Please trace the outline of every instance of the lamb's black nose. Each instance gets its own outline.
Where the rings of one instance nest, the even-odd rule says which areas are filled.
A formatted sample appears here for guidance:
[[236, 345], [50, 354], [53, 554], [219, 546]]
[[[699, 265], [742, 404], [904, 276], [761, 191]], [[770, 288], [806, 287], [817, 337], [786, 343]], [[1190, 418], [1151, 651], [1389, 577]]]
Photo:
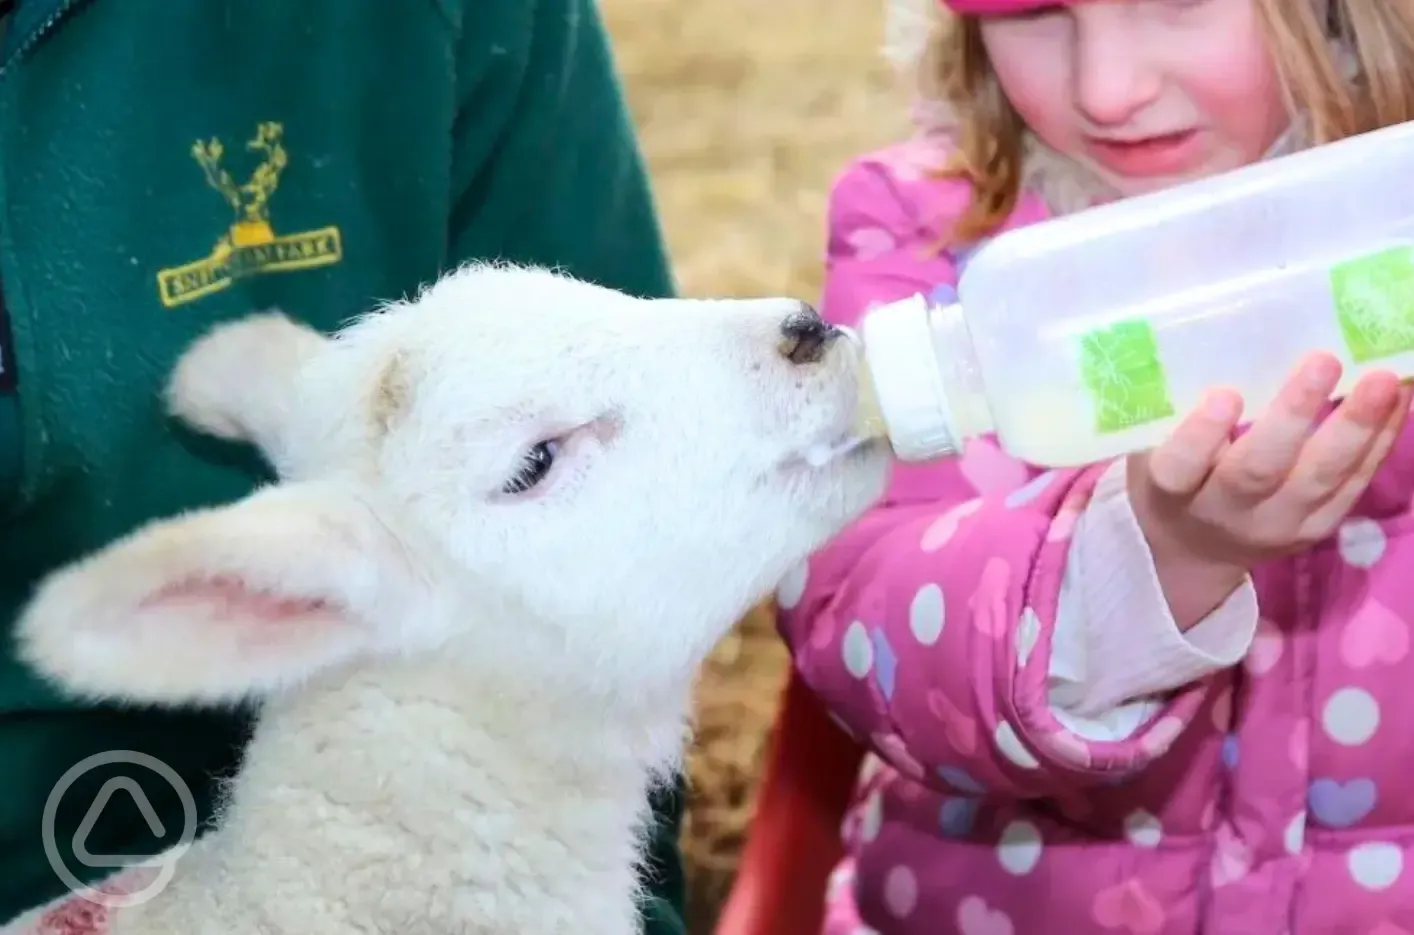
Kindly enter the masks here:
[[829, 345], [840, 336], [840, 332], [821, 318], [814, 308], [805, 303], [801, 303], [799, 309], [788, 316], [781, 324], [781, 340], [778, 346], [780, 355], [795, 364], [806, 364], [820, 361]]

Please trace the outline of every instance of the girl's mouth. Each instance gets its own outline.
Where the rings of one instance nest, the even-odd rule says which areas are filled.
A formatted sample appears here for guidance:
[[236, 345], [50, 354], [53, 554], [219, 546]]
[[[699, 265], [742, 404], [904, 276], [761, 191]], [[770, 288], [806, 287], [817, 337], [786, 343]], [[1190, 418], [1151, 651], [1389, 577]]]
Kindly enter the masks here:
[[1090, 138], [1087, 142], [1087, 147], [1098, 162], [1118, 174], [1133, 177], [1161, 176], [1177, 174], [1192, 166], [1198, 154], [1199, 133], [1196, 129], [1176, 132], [1129, 140]]

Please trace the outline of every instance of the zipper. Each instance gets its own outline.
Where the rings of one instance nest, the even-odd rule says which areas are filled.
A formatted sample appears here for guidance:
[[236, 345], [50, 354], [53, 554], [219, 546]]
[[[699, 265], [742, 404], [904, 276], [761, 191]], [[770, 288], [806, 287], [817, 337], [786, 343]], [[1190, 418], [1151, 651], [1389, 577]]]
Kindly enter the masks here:
[[[28, 27], [20, 44], [12, 49], [0, 65], [0, 79], [4, 78], [13, 64], [26, 55], [68, 15], [88, 0], [62, 0], [37, 27]], [[17, 20], [25, 7], [25, 1], [20, 0], [11, 16]], [[6, 31], [11, 32], [17, 27], [26, 28], [22, 21], [13, 21]], [[27, 0], [32, 3], [36, 0]]]
[[[18, 362], [4, 285], [0, 281], [0, 435], [13, 438], [13, 445], [0, 445], [0, 515], [10, 515], [23, 493], [24, 430], [18, 381]], [[0, 81], [68, 16], [88, 0], [59, 0], [55, 4], [44, 0], [16, 0], [9, 5], [3, 44], [0, 44]], [[36, 2], [49, 7], [47, 15], [37, 23], [29, 22], [26, 13], [36, 9]]]

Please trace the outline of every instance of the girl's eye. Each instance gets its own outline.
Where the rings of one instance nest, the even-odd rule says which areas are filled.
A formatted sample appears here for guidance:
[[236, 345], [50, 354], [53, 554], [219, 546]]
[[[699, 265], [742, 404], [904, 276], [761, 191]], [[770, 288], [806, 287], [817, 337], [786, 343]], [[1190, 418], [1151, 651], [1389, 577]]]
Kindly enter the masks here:
[[521, 465], [513, 477], [502, 489], [503, 493], [514, 495], [526, 493], [538, 485], [548, 474], [553, 467], [560, 448], [559, 441], [550, 440], [537, 444], [528, 450], [524, 456]]

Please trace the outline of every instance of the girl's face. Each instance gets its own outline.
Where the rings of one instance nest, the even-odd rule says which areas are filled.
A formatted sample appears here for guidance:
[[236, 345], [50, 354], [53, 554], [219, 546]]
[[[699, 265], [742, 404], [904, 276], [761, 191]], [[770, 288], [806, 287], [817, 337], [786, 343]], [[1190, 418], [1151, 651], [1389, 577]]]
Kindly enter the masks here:
[[1025, 13], [982, 18], [979, 28], [989, 59], [1006, 96], [1034, 133], [1051, 147], [1090, 167], [1125, 196], [1236, 168], [1259, 159], [1289, 124], [1278, 77], [1266, 48], [1255, 0], [1082, 0]]

